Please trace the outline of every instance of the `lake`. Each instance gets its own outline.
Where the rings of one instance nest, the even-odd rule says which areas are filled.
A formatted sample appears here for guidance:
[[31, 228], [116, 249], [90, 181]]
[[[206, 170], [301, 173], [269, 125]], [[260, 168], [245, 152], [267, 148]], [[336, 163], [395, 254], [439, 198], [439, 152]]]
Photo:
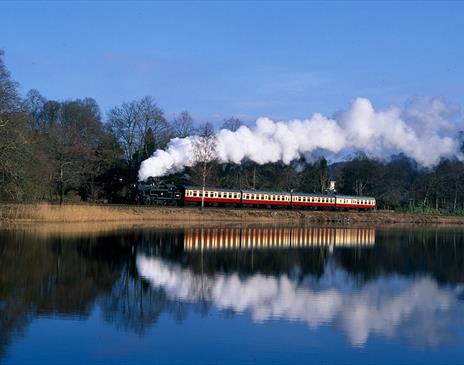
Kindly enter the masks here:
[[444, 227], [333, 227], [239, 226], [171, 228], [135, 227], [125, 228], [109, 227], [33, 225], [0, 230], [0, 364], [78, 364], [101, 363], [124, 364], [283, 364], [306, 363], [342, 364], [429, 364], [462, 363], [464, 358], [464, 229]]

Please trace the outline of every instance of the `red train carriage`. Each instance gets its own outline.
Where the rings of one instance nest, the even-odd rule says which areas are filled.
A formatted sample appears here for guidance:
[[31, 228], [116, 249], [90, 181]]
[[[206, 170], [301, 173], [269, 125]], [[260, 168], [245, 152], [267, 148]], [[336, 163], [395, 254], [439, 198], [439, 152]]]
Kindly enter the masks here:
[[[205, 204], [241, 204], [241, 194], [242, 194], [240, 190], [205, 187], [204, 194], [204, 200]], [[193, 186], [185, 186], [184, 201], [187, 203], [201, 203], [202, 199], [203, 191], [203, 187]]]
[[242, 204], [245, 206], [249, 205], [268, 206], [290, 206], [291, 202], [291, 194], [283, 192], [260, 191], [252, 190], [242, 190]]
[[[322, 208], [347, 209], [373, 210], [376, 206], [375, 198], [369, 197], [347, 196], [316, 194], [277, 192], [268, 191], [246, 190], [226, 189], [205, 187], [204, 194], [204, 201], [206, 205], [215, 205], [256, 206], [273, 207]], [[184, 199], [185, 203], [201, 203], [202, 199], [203, 191], [202, 187], [196, 186], [185, 186]]]
[[291, 205], [295, 207], [302, 208], [334, 208], [335, 204], [336, 196], [332, 195], [297, 193], [292, 193], [292, 198]]
[[349, 196], [336, 196], [335, 206], [338, 208], [351, 209], [357, 209], [368, 210], [375, 209], [376, 205], [376, 199], [371, 197]]

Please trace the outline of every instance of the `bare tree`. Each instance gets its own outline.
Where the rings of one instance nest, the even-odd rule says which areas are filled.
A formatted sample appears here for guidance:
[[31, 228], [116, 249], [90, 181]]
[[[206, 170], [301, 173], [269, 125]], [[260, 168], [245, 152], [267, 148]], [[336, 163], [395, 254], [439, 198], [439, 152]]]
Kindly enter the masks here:
[[212, 124], [207, 123], [199, 128], [199, 135], [195, 137], [193, 149], [193, 157], [194, 165], [199, 168], [202, 181], [202, 197], [201, 204], [202, 210], [204, 207], [204, 200], [206, 180], [210, 171], [212, 164], [217, 158], [217, 141]]
[[159, 108], [153, 98], [148, 95], [137, 102], [137, 147], [141, 154], [145, 156], [149, 153], [144, 149], [147, 144], [147, 138], [149, 134], [152, 139], [153, 146], [155, 149], [164, 147], [169, 140], [170, 134], [170, 127], [161, 108]]
[[124, 103], [120, 106], [115, 107], [110, 110], [108, 114], [108, 124], [111, 131], [115, 134], [117, 138], [123, 146], [124, 154], [129, 167], [133, 167], [133, 161], [137, 146], [137, 103], [133, 101], [129, 103]]
[[42, 96], [38, 90], [32, 89], [27, 93], [26, 98], [23, 103], [23, 106], [27, 112], [32, 129], [39, 131], [43, 131], [43, 126], [44, 106], [47, 100]]
[[223, 123], [221, 127], [223, 129], [227, 129], [231, 131], [235, 131], [239, 129], [244, 123], [238, 118], [234, 117], [229, 117], [231, 118], [224, 119]]
[[169, 125], [164, 116], [163, 112], [157, 105], [152, 97], [147, 96], [138, 101], [133, 101], [129, 103], [124, 103], [120, 106], [112, 108], [108, 114], [108, 124], [110, 129], [116, 136], [123, 147], [126, 160], [130, 168], [135, 167], [140, 161], [140, 157], [147, 155], [143, 148], [147, 145], [146, 140], [149, 132], [155, 148], [163, 148], [168, 141], [171, 132]]
[[182, 138], [184, 138], [193, 135], [195, 131], [194, 125], [194, 121], [192, 117], [187, 111], [183, 111], [173, 119], [173, 129], [175, 137]]

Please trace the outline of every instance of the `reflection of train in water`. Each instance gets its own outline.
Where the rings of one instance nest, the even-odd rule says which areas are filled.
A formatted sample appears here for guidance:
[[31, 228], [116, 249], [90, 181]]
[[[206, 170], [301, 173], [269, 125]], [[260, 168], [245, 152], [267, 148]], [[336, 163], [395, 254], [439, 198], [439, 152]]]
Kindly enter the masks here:
[[255, 249], [290, 248], [313, 247], [342, 247], [373, 246], [375, 243], [375, 228], [342, 228], [320, 227], [297, 227], [275, 228], [196, 228], [186, 229], [184, 235], [184, 249], [188, 251], [199, 250], [212, 250]]
[[323, 209], [347, 209], [370, 210], [375, 209], [376, 205], [376, 200], [372, 197], [350, 196], [327, 194], [311, 194], [295, 192], [284, 192], [228, 189], [205, 187], [185, 186], [179, 187], [173, 184], [148, 182], [139, 184], [140, 201], [145, 204], [150, 205], [160, 204], [175, 205], [191, 205], [199, 204], [203, 201], [205, 205], [214, 206], [259, 207], [274, 208], [272, 207]]

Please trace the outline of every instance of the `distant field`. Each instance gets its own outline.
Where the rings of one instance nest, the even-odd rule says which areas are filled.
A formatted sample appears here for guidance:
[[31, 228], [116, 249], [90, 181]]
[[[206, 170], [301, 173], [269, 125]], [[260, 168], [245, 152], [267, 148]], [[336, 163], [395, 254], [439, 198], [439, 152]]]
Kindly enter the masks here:
[[206, 208], [202, 210], [196, 207], [147, 207], [124, 205], [105, 205], [67, 204], [62, 206], [47, 204], [0, 204], [0, 220], [6, 222], [141, 222], [159, 223], [163, 224], [175, 222], [235, 222], [245, 223], [256, 222], [271, 223], [275, 222], [284, 223], [369, 223], [373, 224], [396, 223], [429, 223], [460, 224], [464, 223], [464, 217], [427, 214], [418, 214], [398, 213], [390, 211], [358, 212], [318, 211], [307, 211], [276, 209], [277, 210], [257, 209], [218, 208]]

